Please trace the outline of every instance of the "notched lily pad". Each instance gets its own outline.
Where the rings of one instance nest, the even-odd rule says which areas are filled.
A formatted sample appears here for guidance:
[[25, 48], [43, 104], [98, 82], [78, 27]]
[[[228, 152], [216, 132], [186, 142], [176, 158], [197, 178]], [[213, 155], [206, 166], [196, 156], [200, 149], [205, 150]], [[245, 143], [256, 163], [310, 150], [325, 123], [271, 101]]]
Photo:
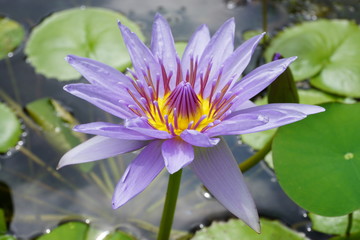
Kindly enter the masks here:
[[[347, 227], [348, 223], [348, 215], [336, 217], [327, 217], [321, 216], [310, 212], [309, 216], [311, 220], [312, 224], [312, 228], [313, 230], [329, 234], [342, 235], [346, 232]], [[360, 232], [360, 210], [358, 210], [353, 213], [353, 219], [351, 231], [352, 234]]]
[[326, 111], [309, 117], [301, 121], [279, 128], [272, 145], [273, 156], [275, 171], [281, 186], [287, 194], [293, 200], [299, 205], [309, 211], [324, 216], [341, 216], [360, 208], [360, 188], [357, 186], [360, 181], [360, 150], [359, 146], [360, 138], [360, 103], [352, 104], [329, 103], [322, 106], [326, 108]]
[[261, 229], [261, 234], [257, 233], [241, 221], [236, 219], [232, 219], [227, 222], [215, 222], [209, 227], [203, 229], [197, 232], [196, 233], [192, 240], [207, 240], [212, 239], [233, 240], [237, 240], [241, 239], [252, 240], [305, 240], [307, 239], [302, 233], [298, 233], [286, 227], [278, 221], [272, 221], [265, 219], [260, 219]]
[[273, 54], [277, 52], [281, 53], [284, 57], [297, 56], [299, 57], [290, 67], [294, 75], [295, 80], [299, 81], [307, 78], [311, 78], [311, 84], [325, 91], [344, 96], [355, 97], [360, 97], [360, 47], [358, 43], [360, 42], [360, 28], [356, 23], [345, 20], [317, 20], [319, 21], [306, 22], [286, 29], [273, 39], [265, 54], [267, 61], [271, 60]]
[[2, 103], [0, 103], [0, 153], [5, 153], [15, 146], [19, 141], [22, 133], [20, 121], [19, 120], [9, 107]]
[[25, 34], [25, 31], [23, 27], [17, 22], [8, 18], [4, 18], [0, 17], [0, 59], [2, 59], [8, 56], [8, 54], [15, 50], [22, 42], [24, 38]]
[[28, 60], [35, 68], [36, 72], [44, 75], [49, 78], [56, 78], [59, 80], [73, 80], [79, 78], [80, 74], [71, 67], [64, 59], [68, 54], [72, 54], [93, 59], [104, 63], [123, 71], [132, 64], [117, 24], [118, 19], [127, 26], [143, 40], [145, 40], [138, 25], [128, 19], [119, 13], [109, 10], [98, 8], [87, 8], [83, 9], [77, 8], [54, 13], [47, 18], [36, 27], [32, 31], [25, 50]]

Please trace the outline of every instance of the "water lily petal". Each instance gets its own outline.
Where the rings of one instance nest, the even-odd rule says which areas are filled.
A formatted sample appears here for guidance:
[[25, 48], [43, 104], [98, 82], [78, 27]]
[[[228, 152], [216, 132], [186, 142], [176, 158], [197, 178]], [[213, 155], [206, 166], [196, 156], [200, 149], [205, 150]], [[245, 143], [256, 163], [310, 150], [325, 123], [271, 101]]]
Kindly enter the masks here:
[[216, 145], [221, 140], [217, 138], [211, 138], [207, 135], [198, 131], [186, 129], [180, 135], [181, 138], [188, 143], [194, 146], [203, 147], [212, 147]]
[[243, 103], [244, 101], [248, 100], [257, 94], [264, 89], [276, 79], [297, 57], [292, 57], [290, 58], [286, 58], [274, 61], [267, 64], [261, 66], [257, 68], [248, 74], [242, 79], [237, 83], [235, 84], [231, 90], [231, 92], [238, 93], [238, 99], [234, 105]]
[[123, 205], [131, 199], [143, 191], [153, 180], [161, 171], [164, 167], [164, 160], [161, 153], [161, 147], [162, 141], [153, 141], [141, 151], [141, 152], [129, 165], [125, 171], [121, 179], [118, 183], [115, 189], [112, 201], [113, 207], [115, 209]]
[[155, 129], [151, 127], [147, 121], [148, 120], [141, 117], [136, 117], [138, 118], [127, 119], [125, 123], [125, 125], [126, 127], [139, 133], [140, 134], [158, 139], [168, 139], [173, 137], [172, 135], [165, 131]]
[[165, 69], [167, 74], [171, 72], [173, 73], [172, 80], [174, 81], [170, 81], [170, 87], [172, 90], [175, 86], [175, 74], [177, 70], [177, 60], [176, 62], [177, 56], [174, 41], [170, 27], [166, 20], [159, 14], [157, 13], [153, 24], [152, 33], [151, 46], [151, 50], [156, 59], [161, 59], [164, 64]]
[[153, 85], [156, 86], [156, 82], [157, 76], [160, 76], [160, 71], [159, 64], [147, 46], [137, 37], [135, 33], [131, 32], [127, 27], [123, 25], [119, 22], [119, 27], [121, 31], [125, 44], [127, 48], [135, 70], [137, 74], [137, 77], [143, 81], [145, 81], [144, 74], [147, 74], [149, 69]]
[[[229, 89], [231, 88], [239, 78], [244, 70], [246, 68], [250, 61], [254, 51], [260, 41], [264, 35], [264, 33], [253, 37], [242, 44], [226, 59], [224, 63], [223, 62], [224, 67], [221, 71], [223, 72], [221, 77], [222, 81], [220, 81], [217, 87], [217, 90], [221, 89], [227, 84], [231, 81]], [[204, 97], [208, 96], [210, 92], [210, 83], [204, 92]]]
[[193, 161], [194, 157], [194, 152], [193, 147], [189, 144], [178, 138], [171, 138], [173, 139], [166, 140], [162, 145], [162, 155], [164, 159], [165, 163], [165, 166], [170, 174], [172, 174], [176, 172]]
[[194, 61], [199, 60], [202, 55], [205, 48], [209, 42], [210, 40], [210, 33], [208, 27], [205, 25], [201, 25], [195, 32], [190, 39], [184, 51], [183, 56], [181, 62], [181, 64], [183, 68], [183, 73], [182, 71], [183, 76], [186, 76], [186, 71], [191, 68], [190, 67], [190, 62], [192, 57]]
[[104, 122], [93, 122], [91, 123], [78, 125], [73, 128], [74, 131], [82, 132], [84, 133], [98, 135], [107, 137], [120, 139], [137, 140], [149, 140], [154, 139], [154, 137], [150, 137], [146, 135], [141, 134], [137, 131], [132, 130], [124, 126], [117, 124], [110, 123]]
[[257, 106], [256, 104], [249, 100], [246, 101], [240, 104], [236, 104], [232, 106], [231, 110], [234, 112], [248, 108]]
[[63, 167], [67, 165], [76, 164], [94, 161], [111, 157], [121, 154], [133, 151], [141, 148], [148, 144], [148, 141], [127, 140], [117, 139], [100, 136], [96, 136], [82, 143], [66, 153], [59, 161], [58, 168]]
[[135, 114], [126, 107], [119, 103], [122, 99], [119, 95], [114, 96], [114, 93], [110, 91], [105, 88], [95, 85], [91, 84], [85, 84], [80, 83], [76, 84], [69, 84], [64, 86], [64, 90], [78, 97], [83, 99], [109, 113], [122, 119], [132, 118]]
[[259, 118], [259, 114], [242, 114], [241, 117], [231, 118], [227, 119], [223, 121], [217, 125], [209, 129], [204, 133], [210, 137], [224, 135], [236, 135], [240, 134], [247, 133], [252, 129], [259, 126], [266, 124], [269, 120], [265, 118]]
[[259, 218], [257, 212], [255, 204], [245, 183], [242, 175], [238, 167], [237, 163], [225, 141], [222, 139], [219, 144], [211, 148], [195, 148], [195, 160], [189, 165], [205, 186], [218, 201], [227, 209], [236, 216], [241, 219], [252, 228], [256, 231], [260, 232]]
[[[126, 87], [130, 89], [134, 92], [134, 88], [131, 83], [132, 80], [119, 71], [103, 63], [94, 60], [73, 55], [68, 55], [66, 58], [67, 62], [71, 65], [89, 81], [90, 83], [101, 86], [113, 92], [120, 96], [125, 97], [129, 95], [126, 91]], [[127, 98], [130, 99], [130, 96]]]
[[245, 109], [235, 112], [233, 116], [228, 120], [236, 122], [236, 118], [242, 121], [243, 116], [251, 115], [258, 116], [258, 119], [263, 119], [268, 122], [262, 125], [256, 126], [243, 131], [244, 132], [238, 134], [252, 133], [266, 130], [284, 125], [298, 121], [304, 118], [308, 115], [317, 113], [325, 111], [325, 109], [321, 107], [317, 106], [301, 104], [283, 103], [278, 103], [276, 104], [269, 104]]
[[[213, 79], [215, 74], [216, 74], [226, 58], [233, 52], [234, 46], [234, 39], [235, 23], [233, 17], [224, 23], [217, 31], [212, 38], [204, 50], [199, 63], [199, 68], [198, 72], [205, 74], [207, 68], [210, 62], [212, 66], [212, 70], [209, 76], [209, 85]], [[199, 82], [201, 81], [197, 81], [195, 85], [195, 91], [198, 92], [200, 87]]]

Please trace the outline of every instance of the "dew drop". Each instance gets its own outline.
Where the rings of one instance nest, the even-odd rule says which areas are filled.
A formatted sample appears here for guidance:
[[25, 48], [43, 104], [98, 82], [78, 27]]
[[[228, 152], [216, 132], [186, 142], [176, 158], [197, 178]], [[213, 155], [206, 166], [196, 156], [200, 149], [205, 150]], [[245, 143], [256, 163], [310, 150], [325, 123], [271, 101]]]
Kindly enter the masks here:
[[13, 57], [14, 53], [13, 55], [13, 52], [10, 52], [6, 55], [10, 58]]

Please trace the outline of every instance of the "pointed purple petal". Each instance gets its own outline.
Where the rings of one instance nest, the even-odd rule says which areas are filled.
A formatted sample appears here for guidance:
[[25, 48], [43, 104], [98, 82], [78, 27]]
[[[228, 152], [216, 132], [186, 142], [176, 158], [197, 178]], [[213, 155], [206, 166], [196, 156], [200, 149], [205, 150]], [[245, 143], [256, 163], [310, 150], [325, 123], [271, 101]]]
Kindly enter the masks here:
[[119, 27], [121, 31], [125, 44], [127, 48], [135, 70], [138, 78], [144, 81], [143, 73], [147, 73], [147, 67], [149, 68], [154, 86], [156, 86], [157, 75], [160, 75], [160, 71], [159, 64], [154, 57], [152, 53], [144, 43], [137, 37], [135, 33], [131, 32], [127, 27], [123, 25], [119, 22]]
[[[199, 63], [199, 67], [198, 72], [201, 73], [201, 72], [205, 73], [209, 63], [212, 62], [212, 70], [210, 74], [209, 81], [210, 82], [213, 80], [214, 76], [218, 71], [226, 58], [233, 52], [234, 46], [233, 44], [234, 40], [235, 23], [233, 17], [224, 23], [218, 30], [211, 39], [207, 46], [204, 50]], [[199, 81], [197, 81], [197, 85], [195, 87], [195, 91], [198, 92], [199, 90]]]
[[118, 183], [115, 189], [112, 202], [113, 204], [113, 208], [115, 209], [121, 206], [137, 195], [145, 189], [161, 171], [164, 167], [164, 160], [161, 153], [161, 147], [162, 141], [153, 141], [141, 151], [139, 155], [130, 163], [121, 179]]
[[[239, 78], [244, 70], [246, 68], [250, 61], [254, 51], [264, 34], [262, 34], [252, 38], [248, 40], [242, 44], [226, 59], [224, 63], [223, 62], [224, 67], [221, 71], [223, 72], [221, 77], [222, 81], [218, 84], [217, 90], [221, 90], [231, 79], [230, 89]], [[210, 83], [204, 92], [204, 97], [207, 97], [210, 93], [211, 88], [209, 86], [211, 86]], [[215, 76], [219, 74], [218, 72]]]
[[209, 42], [210, 40], [210, 35], [208, 27], [205, 25], [201, 25], [195, 32], [190, 39], [184, 51], [182, 59], [181, 64], [183, 68], [183, 76], [186, 76], [186, 72], [190, 69], [190, 59], [193, 58], [195, 62], [198, 58], [199, 61], [202, 55], [205, 48]]
[[78, 125], [73, 128], [74, 131], [82, 132], [84, 133], [98, 135], [107, 137], [120, 139], [135, 140], [150, 140], [155, 138], [147, 136], [146, 135], [142, 135], [138, 132], [130, 129], [118, 124], [109, 123], [105, 122], [93, 122], [91, 123]]
[[113, 115], [123, 119], [134, 117], [135, 114], [129, 110], [126, 106], [122, 106], [119, 102], [123, 98], [118, 95], [116, 95], [112, 92], [102, 87], [90, 84], [84, 84], [81, 83], [77, 84], [69, 84], [64, 86], [64, 90], [74, 95], [87, 101], [92, 104]]
[[[321, 107], [317, 106], [301, 104], [296, 104], [286, 103], [282, 104], [270, 104], [249, 108], [235, 112], [233, 116], [228, 120], [236, 122], [236, 118], [242, 121], [243, 116], [251, 115], [258, 116], [259, 120], [261, 118], [267, 121], [267, 123], [262, 125], [253, 127], [246, 130], [242, 131], [242, 133], [236, 132], [237, 134], [241, 134], [257, 132], [266, 130], [278, 127], [304, 119], [308, 115], [323, 112], [325, 109]], [[227, 133], [232, 135], [230, 132]]]
[[185, 129], [180, 135], [181, 138], [188, 143], [195, 146], [202, 147], [212, 147], [216, 145], [221, 140], [217, 138], [211, 138], [205, 134], [195, 130], [191, 130]]
[[128, 94], [125, 89], [128, 88], [134, 92], [135, 92], [129, 78], [117, 70], [103, 63], [90, 59], [76, 56], [72, 55], [68, 55], [66, 58], [67, 62], [71, 65], [89, 81], [90, 83], [101, 86], [111, 91], [116, 93], [121, 96], [128, 96]]
[[141, 148], [148, 144], [148, 141], [125, 140], [116, 139], [100, 136], [96, 136], [82, 143], [66, 153], [60, 160], [58, 166], [60, 168], [67, 165], [76, 164], [94, 161], [111, 157], [121, 154], [133, 151]]
[[162, 145], [162, 155], [163, 157], [165, 162], [165, 166], [170, 174], [172, 174], [176, 172], [193, 161], [194, 157], [194, 152], [193, 147], [189, 144], [177, 138], [172, 138], [174, 139], [166, 140]]
[[[161, 59], [164, 64], [165, 70], [168, 75], [171, 71], [174, 76], [177, 70], [177, 61], [176, 63], [177, 56], [175, 48], [174, 41], [170, 27], [166, 20], [159, 14], [156, 14], [152, 30], [151, 49], [152, 53], [156, 59]], [[171, 89], [175, 87], [175, 77], [173, 77], [172, 78], [173, 81], [170, 81], [170, 85]]]
[[267, 64], [261, 66], [257, 68], [248, 74], [242, 79], [237, 83], [236, 83], [230, 91], [234, 93], [237, 93], [239, 97], [235, 104], [240, 104], [247, 100], [248, 100], [257, 94], [264, 89], [276, 79], [289, 65], [291, 63], [297, 58], [295, 56], [290, 58], [286, 58], [274, 61]]
[[237, 164], [230, 150], [224, 140], [222, 139], [219, 144], [211, 148], [195, 148], [195, 160], [189, 165], [205, 186], [223, 206], [236, 216], [241, 219], [252, 228], [259, 233], [260, 229], [259, 220], [256, 207]]
[[217, 125], [205, 131], [206, 135], [210, 136], [209, 137], [225, 135], [236, 135], [240, 134], [247, 133], [252, 129], [259, 126], [266, 124], [268, 121], [268, 119], [260, 117], [259, 116], [258, 114], [242, 114], [241, 117], [236, 117], [227, 119], [223, 121]]

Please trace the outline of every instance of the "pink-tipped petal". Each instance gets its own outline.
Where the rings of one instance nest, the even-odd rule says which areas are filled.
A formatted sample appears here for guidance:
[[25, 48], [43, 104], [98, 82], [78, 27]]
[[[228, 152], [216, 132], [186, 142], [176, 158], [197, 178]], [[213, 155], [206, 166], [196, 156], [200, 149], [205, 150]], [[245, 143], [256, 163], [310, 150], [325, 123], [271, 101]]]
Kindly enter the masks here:
[[194, 152], [193, 147], [189, 144], [178, 138], [171, 138], [173, 139], [166, 140], [162, 145], [162, 155], [164, 159], [165, 163], [165, 166], [170, 174], [172, 174], [176, 172], [193, 161], [194, 157]]
[[[174, 41], [170, 27], [166, 20], [159, 14], [156, 14], [152, 30], [151, 50], [156, 59], [161, 59], [164, 64], [165, 69], [167, 74], [171, 72], [176, 73], [177, 69], [177, 64], [176, 60], [177, 56], [175, 48]], [[171, 77], [173, 81], [170, 81], [170, 85], [171, 89], [175, 87], [175, 77]]]
[[233, 156], [232, 153], [224, 140], [222, 139], [219, 144], [211, 148], [195, 148], [195, 160], [189, 165], [205, 186], [220, 203], [233, 214], [244, 221], [248, 225], [256, 231], [260, 232], [259, 218], [257, 212], [255, 204], [245, 183], [236, 161]]
[[[254, 51], [260, 41], [264, 35], [264, 33], [253, 37], [242, 44], [226, 59], [224, 63], [223, 62], [224, 68], [220, 71], [222, 71], [221, 81], [218, 85], [217, 90], [221, 90], [231, 79], [232, 81], [229, 88], [231, 88], [239, 78], [244, 70], [246, 68], [250, 61]], [[210, 92], [210, 83], [204, 91], [204, 97], [208, 96]], [[216, 75], [220, 73], [218, 72]]]
[[[228, 58], [234, 49], [234, 39], [235, 23], [233, 17], [224, 23], [217, 31], [212, 38], [204, 50], [199, 63], [199, 73], [205, 73], [208, 66], [211, 61], [212, 65], [212, 69], [209, 76], [209, 83], [211, 86], [211, 82], [223, 63], [226, 58]], [[199, 82], [198, 80], [195, 86], [195, 91], [198, 92], [199, 90]]]
[[183, 56], [181, 62], [183, 69], [182, 75], [186, 77], [186, 73], [190, 67], [190, 63], [192, 57], [195, 62], [197, 58], [199, 60], [202, 55], [205, 48], [209, 42], [210, 40], [210, 35], [208, 27], [205, 25], [201, 25], [195, 32], [190, 39], [184, 51]]
[[132, 118], [135, 114], [126, 107], [122, 106], [119, 103], [122, 97], [118, 96], [114, 96], [114, 93], [100, 86], [95, 85], [91, 84], [85, 84], [80, 83], [76, 84], [69, 84], [64, 86], [64, 90], [78, 97], [83, 99], [96, 106], [109, 113], [122, 119]]
[[[128, 94], [125, 88], [129, 88], [132, 90], [134, 90], [129, 78], [119, 71], [103, 63], [94, 60], [73, 55], [68, 55], [65, 60], [71, 65], [81, 74], [92, 84], [98, 85], [103, 87], [115, 93], [119, 96], [125, 97], [129, 95]], [[130, 96], [127, 98], [130, 99]]]
[[211, 138], [207, 135], [198, 131], [186, 129], [180, 135], [181, 138], [188, 143], [194, 146], [203, 147], [212, 147], [216, 145], [221, 140], [217, 138]]
[[237, 83], [236, 83], [230, 91], [234, 93], [237, 93], [239, 97], [234, 105], [240, 104], [249, 99], [253, 97], [264, 89], [276, 79], [297, 57], [292, 57], [290, 58], [286, 58], [274, 61], [267, 64], [261, 66], [257, 68], [248, 74], [242, 79]]
[[138, 132], [118, 124], [109, 123], [105, 122], [93, 122], [91, 123], [78, 125], [73, 128], [74, 131], [82, 132], [84, 133], [98, 135], [107, 137], [120, 139], [135, 140], [149, 140], [154, 139], [154, 137], [150, 137], [145, 135], [143, 135]]
[[118, 208], [143, 191], [153, 180], [161, 171], [164, 167], [164, 161], [161, 152], [161, 147], [162, 141], [153, 141], [141, 151], [139, 155], [131, 162], [125, 171], [121, 179], [118, 183], [115, 189], [112, 201], [114, 209]]
[[128, 140], [116, 139], [100, 136], [96, 136], [82, 143], [66, 153], [59, 161], [58, 168], [63, 167], [67, 165], [83, 163], [104, 159], [115, 156], [121, 154], [133, 151], [142, 148], [149, 143], [146, 141]]

